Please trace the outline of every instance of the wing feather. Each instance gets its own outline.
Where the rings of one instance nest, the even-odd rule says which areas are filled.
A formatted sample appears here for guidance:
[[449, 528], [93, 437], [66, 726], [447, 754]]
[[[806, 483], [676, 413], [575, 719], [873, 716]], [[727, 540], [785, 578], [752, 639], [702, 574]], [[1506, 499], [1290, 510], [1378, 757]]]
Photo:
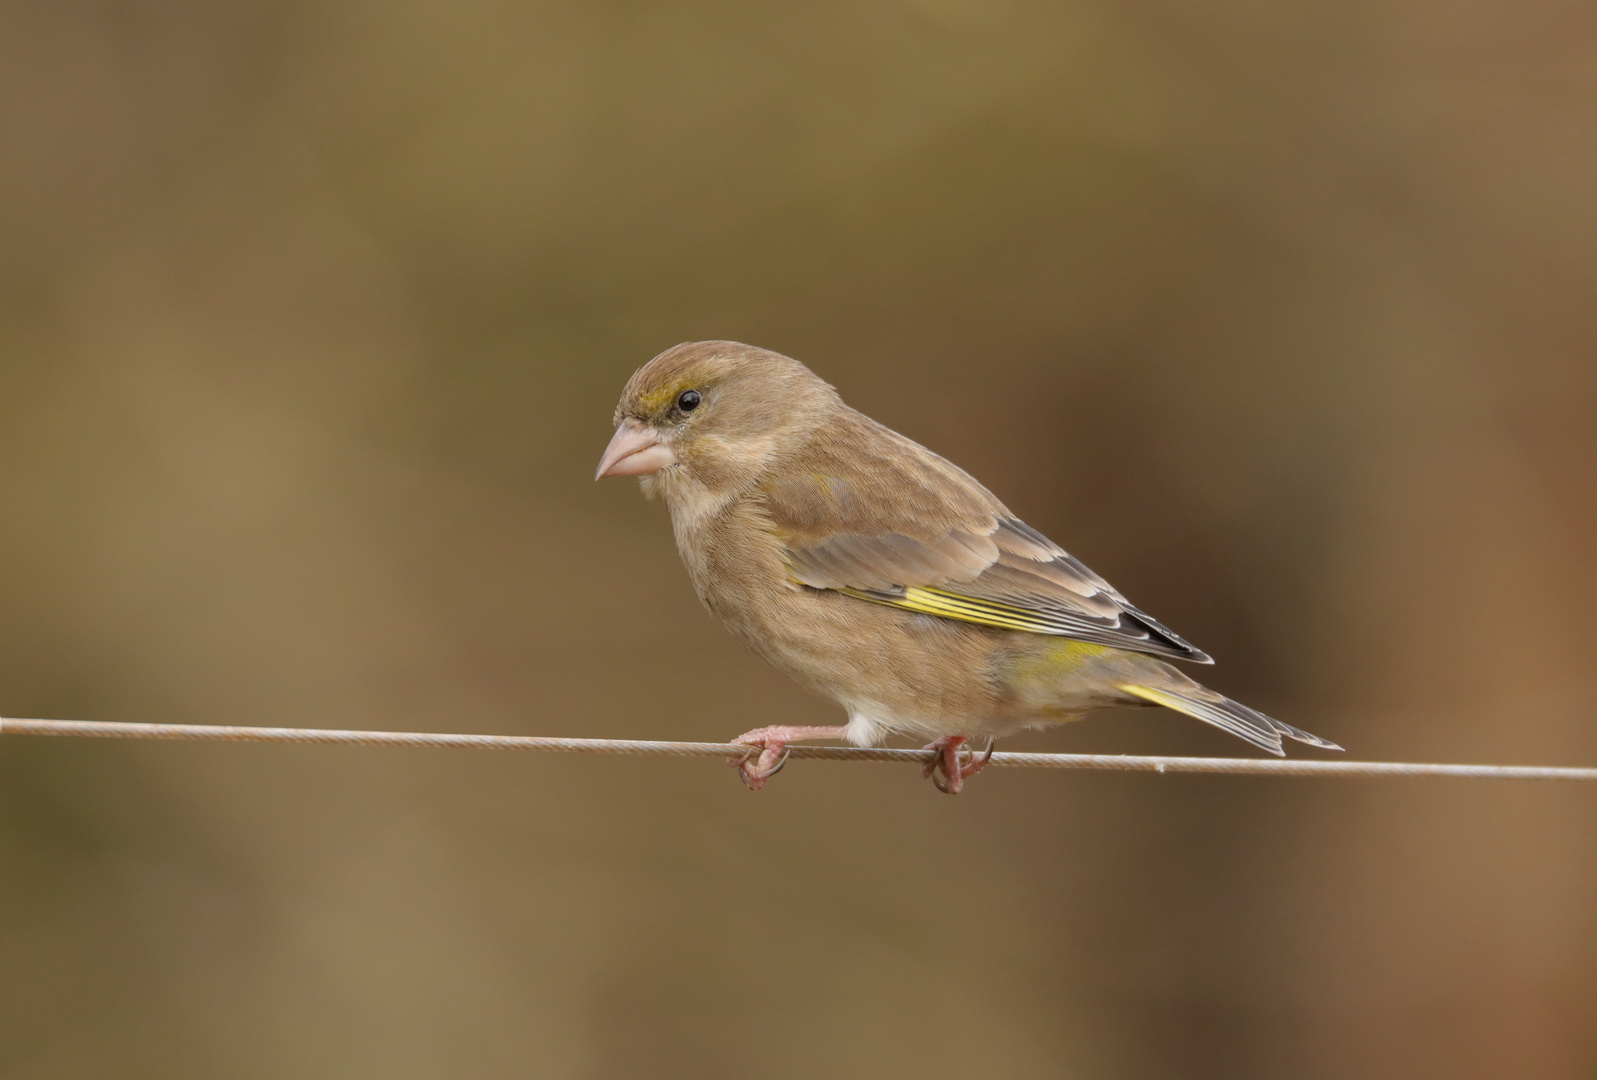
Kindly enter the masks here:
[[855, 413], [840, 438], [816, 439], [798, 462], [763, 487], [764, 504], [783, 546], [790, 574], [797, 583], [911, 611], [1003, 629], [1068, 637], [1125, 649], [1205, 663], [1211, 659], [1138, 608], [1073, 556], [1015, 516], [968, 474], [917, 444]]

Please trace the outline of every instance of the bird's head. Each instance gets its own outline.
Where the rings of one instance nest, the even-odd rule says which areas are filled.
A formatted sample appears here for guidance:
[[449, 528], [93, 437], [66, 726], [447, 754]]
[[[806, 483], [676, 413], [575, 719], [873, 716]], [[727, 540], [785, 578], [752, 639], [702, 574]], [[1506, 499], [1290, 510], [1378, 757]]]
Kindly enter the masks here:
[[658, 355], [632, 376], [624, 390], [614, 416], [616, 431], [599, 463], [596, 477], [637, 475], [643, 478], [646, 493], [671, 492], [686, 480], [718, 493], [755, 482], [784, 446], [792, 446], [841, 404], [834, 390], [800, 363], [777, 353], [734, 342], [709, 341], [680, 344]]

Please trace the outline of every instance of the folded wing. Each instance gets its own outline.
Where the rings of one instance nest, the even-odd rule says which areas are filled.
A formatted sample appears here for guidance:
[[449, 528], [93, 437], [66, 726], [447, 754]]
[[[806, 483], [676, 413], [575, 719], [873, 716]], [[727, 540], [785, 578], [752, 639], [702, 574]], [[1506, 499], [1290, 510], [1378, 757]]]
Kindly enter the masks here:
[[915, 443], [857, 414], [841, 440], [816, 440], [796, 464], [764, 489], [765, 505], [783, 545], [790, 575], [797, 583], [915, 612], [1003, 629], [1067, 637], [1145, 653], [1205, 663], [1211, 659], [1132, 604], [1077, 559], [1014, 516], [968, 474]]

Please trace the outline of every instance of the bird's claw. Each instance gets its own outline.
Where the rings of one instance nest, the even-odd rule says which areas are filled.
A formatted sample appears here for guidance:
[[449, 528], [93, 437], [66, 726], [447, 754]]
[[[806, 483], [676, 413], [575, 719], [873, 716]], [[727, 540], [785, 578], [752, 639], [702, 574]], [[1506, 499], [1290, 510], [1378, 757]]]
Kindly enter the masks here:
[[792, 751], [786, 743], [768, 735], [764, 728], [738, 737], [735, 742], [747, 745], [748, 749], [741, 757], [730, 759], [728, 763], [738, 769], [741, 779], [750, 791], [759, 791], [769, 779], [779, 773], [785, 766]]
[[964, 780], [979, 773], [991, 760], [996, 744], [996, 739], [988, 738], [984, 752], [978, 757], [968, 744], [968, 736], [945, 736], [928, 745], [923, 749], [936, 752], [937, 756], [923, 765], [923, 776], [931, 779], [938, 790], [946, 794], [960, 794]]

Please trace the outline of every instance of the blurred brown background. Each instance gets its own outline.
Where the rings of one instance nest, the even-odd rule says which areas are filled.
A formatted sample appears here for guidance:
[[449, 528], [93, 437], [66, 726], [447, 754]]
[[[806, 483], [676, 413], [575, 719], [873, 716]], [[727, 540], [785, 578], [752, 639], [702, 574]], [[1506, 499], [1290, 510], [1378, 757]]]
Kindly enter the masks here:
[[[1597, 593], [1597, 14], [1575, 0], [1361, 3], [1270, 2], [512, 3], [37, 0], [0, 6], [0, 705], [3, 715], [715, 739], [767, 722], [828, 722], [833, 713], [745, 654], [692, 597], [660, 506], [592, 475], [625, 376], [681, 339], [737, 337], [805, 359], [857, 406], [968, 467], [1019, 512], [1219, 660], [1214, 685], [1374, 759], [1597, 764], [1591, 617]], [[0, 1077], [582, 1077], [1582, 1078], [1597, 1075], [1597, 795], [1590, 788], [1422, 781], [1332, 782], [1002, 772], [947, 800], [905, 768], [799, 763], [757, 797], [717, 763], [314, 748], [116, 744], [13, 738], [0, 743]], [[1247, 748], [1190, 720], [1148, 711], [1100, 718], [1010, 747], [1237, 755]]]

